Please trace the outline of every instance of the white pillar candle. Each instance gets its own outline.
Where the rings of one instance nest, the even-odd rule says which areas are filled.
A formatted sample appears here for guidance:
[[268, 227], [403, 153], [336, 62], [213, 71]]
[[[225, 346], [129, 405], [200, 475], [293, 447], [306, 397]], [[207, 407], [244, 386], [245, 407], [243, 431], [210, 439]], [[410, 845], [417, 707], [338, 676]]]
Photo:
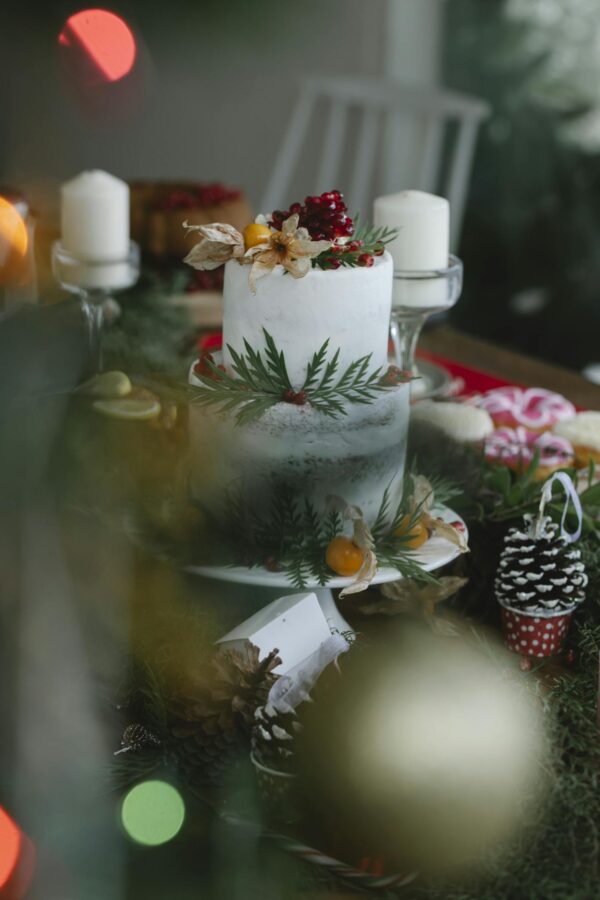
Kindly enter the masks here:
[[[398, 235], [387, 247], [393, 259], [395, 272], [425, 272], [448, 268], [450, 223], [449, 204], [445, 198], [415, 190], [408, 190], [376, 199], [374, 210], [374, 225], [399, 229]], [[429, 279], [409, 281], [394, 278], [393, 307], [406, 306], [425, 308], [443, 307], [448, 304], [447, 285], [444, 279]]]
[[415, 271], [444, 269], [448, 266], [450, 221], [449, 204], [445, 198], [415, 190], [408, 190], [376, 199], [374, 211], [374, 225], [399, 228], [398, 237], [386, 247], [393, 257], [395, 270]]
[[129, 210], [129, 186], [124, 182], [102, 170], [84, 171], [61, 187], [62, 247], [71, 255], [83, 261], [92, 262], [109, 262], [123, 260], [128, 256], [130, 237]]

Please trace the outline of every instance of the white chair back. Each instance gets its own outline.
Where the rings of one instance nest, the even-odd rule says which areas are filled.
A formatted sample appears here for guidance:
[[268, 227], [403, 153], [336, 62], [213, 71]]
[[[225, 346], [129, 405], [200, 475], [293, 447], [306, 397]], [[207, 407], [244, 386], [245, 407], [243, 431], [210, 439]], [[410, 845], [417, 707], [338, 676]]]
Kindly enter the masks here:
[[[291, 201], [292, 183], [300, 162], [305, 169], [307, 157], [316, 170], [310, 173], [311, 194], [340, 187], [341, 174], [348, 172], [345, 194], [350, 210], [371, 210], [375, 196], [411, 187], [446, 196], [451, 203], [452, 215], [451, 250], [456, 251], [461, 230], [467, 192], [479, 125], [490, 113], [489, 105], [481, 100], [454, 92], [410, 86], [390, 81], [349, 77], [327, 78], [312, 77], [304, 81], [260, 207], [265, 212], [284, 207]], [[419, 139], [418, 162], [414, 171], [398, 171], [394, 155], [389, 149], [401, 139], [408, 122], [414, 140], [415, 128]]]

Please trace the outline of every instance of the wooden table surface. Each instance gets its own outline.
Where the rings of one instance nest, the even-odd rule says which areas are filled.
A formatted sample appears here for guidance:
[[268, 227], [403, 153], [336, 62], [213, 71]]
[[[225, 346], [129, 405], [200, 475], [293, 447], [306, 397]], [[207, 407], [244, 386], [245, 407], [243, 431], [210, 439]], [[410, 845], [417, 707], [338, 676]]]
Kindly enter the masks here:
[[513, 383], [546, 388], [561, 393], [578, 406], [600, 410], [600, 386], [589, 381], [575, 372], [505, 349], [497, 345], [455, 330], [447, 326], [442, 326], [423, 333], [419, 346], [428, 352], [441, 356], [470, 368], [478, 369], [497, 377]]

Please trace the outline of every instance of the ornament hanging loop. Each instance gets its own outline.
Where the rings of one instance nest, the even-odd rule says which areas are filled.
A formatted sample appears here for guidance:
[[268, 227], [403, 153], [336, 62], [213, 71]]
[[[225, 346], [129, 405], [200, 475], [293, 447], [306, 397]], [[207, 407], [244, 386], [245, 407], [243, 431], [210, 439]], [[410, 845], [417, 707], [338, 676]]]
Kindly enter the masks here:
[[[536, 539], [540, 536], [543, 526], [545, 508], [547, 503], [551, 501], [554, 483], [558, 481], [565, 491], [566, 497], [560, 525], [561, 535], [567, 543], [573, 543], [579, 539], [582, 533], [583, 513], [580, 500], [572, 480], [565, 472], [557, 472], [546, 481], [543, 487], [535, 530]], [[570, 503], [572, 503], [578, 520], [578, 526], [574, 533], [568, 532], [565, 527], [565, 523]]]

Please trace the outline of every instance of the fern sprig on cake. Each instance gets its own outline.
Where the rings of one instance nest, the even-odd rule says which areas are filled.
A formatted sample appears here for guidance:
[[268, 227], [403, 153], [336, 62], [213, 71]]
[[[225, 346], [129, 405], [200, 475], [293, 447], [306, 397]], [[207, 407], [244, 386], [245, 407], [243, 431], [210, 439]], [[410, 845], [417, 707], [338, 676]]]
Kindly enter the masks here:
[[190, 388], [190, 400], [202, 406], [218, 406], [223, 413], [236, 410], [236, 423], [244, 424], [252, 421], [276, 404], [287, 403], [299, 406], [310, 405], [316, 410], [332, 418], [347, 415], [347, 404], [367, 404], [373, 402], [379, 394], [409, 380], [409, 376], [392, 367], [382, 374], [381, 367], [370, 371], [371, 353], [352, 362], [338, 375], [340, 354], [339, 349], [328, 359], [329, 339], [316, 351], [308, 364], [304, 383], [299, 391], [294, 390], [288, 374], [284, 353], [278, 349], [270, 333], [263, 328], [265, 348], [262, 352], [254, 348], [245, 339], [243, 354], [228, 346], [234, 375], [228, 373], [223, 366], [216, 365], [211, 355], [207, 353], [194, 367], [194, 376], [201, 384]]

